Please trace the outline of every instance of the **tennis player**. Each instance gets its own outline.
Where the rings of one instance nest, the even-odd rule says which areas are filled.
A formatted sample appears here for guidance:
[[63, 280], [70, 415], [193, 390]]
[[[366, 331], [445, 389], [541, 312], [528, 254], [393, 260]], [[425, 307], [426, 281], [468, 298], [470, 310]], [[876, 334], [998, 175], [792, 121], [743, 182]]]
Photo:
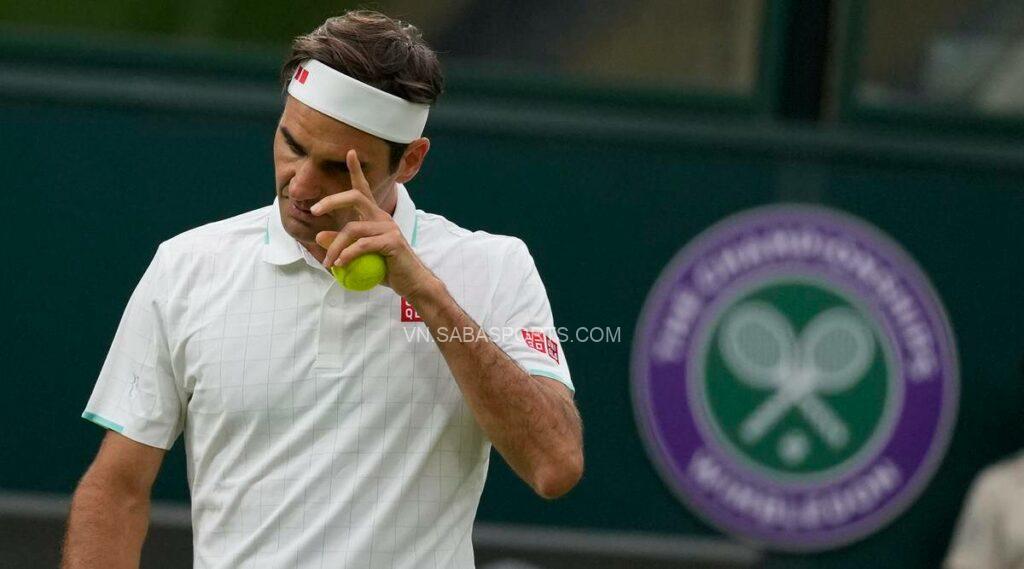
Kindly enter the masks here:
[[[137, 568], [147, 528], [151, 488], [166, 450], [183, 434], [191, 496], [195, 568], [473, 568], [471, 530], [485, 479], [491, 445], [538, 495], [552, 500], [575, 486], [583, 469], [581, 427], [567, 362], [557, 337], [546, 292], [526, 246], [517, 238], [464, 230], [443, 217], [417, 210], [406, 188], [426, 159], [431, 144], [422, 134], [430, 108], [443, 88], [438, 59], [414, 27], [373, 12], [357, 11], [332, 19], [296, 41], [282, 73], [288, 93], [274, 138], [275, 198], [271, 205], [193, 229], [162, 242], [129, 301], [83, 416], [109, 430], [75, 493], [64, 548], [64, 568]], [[387, 264], [386, 285], [361, 293], [341, 288], [327, 268], [375, 251]]]

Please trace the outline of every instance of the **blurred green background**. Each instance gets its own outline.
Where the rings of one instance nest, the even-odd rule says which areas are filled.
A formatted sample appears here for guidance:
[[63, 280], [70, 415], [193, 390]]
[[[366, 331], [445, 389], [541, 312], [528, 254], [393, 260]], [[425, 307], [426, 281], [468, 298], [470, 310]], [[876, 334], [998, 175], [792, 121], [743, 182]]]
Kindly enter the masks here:
[[[1021, 252], [1024, 241], [1024, 9], [1018, 1], [897, 0], [808, 2], [738, 0], [536, 1], [407, 1], [360, 4], [415, 23], [441, 54], [450, 83], [427, 128], [433, 144], [427, 166], [410, 187], [418, 207], [445, 215], [465, 227], [518, 235], [532, 248], [560, 326], [622, 326], [621, 344], [566, 344], [586, 431], [588, 471], [577, 489], [555, 504], [535, 498], [496, 457], [479, 511], [480, 521], [698, 536], [719, 535], [676, 500], [656, 474], [639, 441], [629, 395], [629, 348], [640, 307], [659, 272], [679, 249], [709, 224], [749, 206], [791, 201], [820, 203], [859, 215], [896, 238], [929, 274], [951, 316], [961, 353], [962, 396], [957, 428], [943, 465], [919, 500], [895, 523], [851, 546], [811, 556], [765, 553], [763, 566], [773, 568], [938, 567], [969, 483], [981, 468], [1022, 446], [1024, 319]], [[3, 458], [0, 462], [0, 491], [70, 493], [94, 454], [102, 432], [79, 418], [125, 305], [158, 243], [188, 228], [269, 204], [273, 197], [270, 144], [281, 102], [277, 73], [290, 39], [356, 3], [183, 1], [0, 2], [0, 152], [7, 192], [2, 192], [10, 263], [2, 295], [6, 306]], [[161, 473], [155, 498], [188, 500], [180, 442]]]

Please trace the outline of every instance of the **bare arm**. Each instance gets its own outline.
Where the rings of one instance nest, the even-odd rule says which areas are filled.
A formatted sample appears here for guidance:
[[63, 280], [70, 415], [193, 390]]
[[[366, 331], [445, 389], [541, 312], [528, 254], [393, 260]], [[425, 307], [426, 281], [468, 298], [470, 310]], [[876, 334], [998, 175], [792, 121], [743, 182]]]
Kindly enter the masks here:
[[[433, 336], [477, 421], [512, 469], [542, 497], [556, 498], [568, 492], [579, 481], [583, 470], [582, 427], [580, 418], [569, 389], [557, 381], [541, 376], [530, 376], [489, 339], [455, 301], [441, 282], [435, 277], [431, 285], [421, 288], [409, 298]], [[473, 335], [458, 334], [458, 341], [452, 331], [475, 330]]]
[[73, 498], [63, 549], [62, 569], [85, 569], [102, 568], [109, 569], [138, 568], [142, 546], [148, 527], [151, 489], [166, 451], [136, 442], [110, 430], [106, 435], [91, 466], [80, 481]]

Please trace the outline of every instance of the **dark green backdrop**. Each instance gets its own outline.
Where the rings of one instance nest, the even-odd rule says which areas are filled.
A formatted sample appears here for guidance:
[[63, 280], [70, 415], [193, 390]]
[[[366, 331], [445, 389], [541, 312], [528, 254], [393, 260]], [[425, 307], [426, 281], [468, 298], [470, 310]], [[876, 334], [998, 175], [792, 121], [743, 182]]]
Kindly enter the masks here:
[[[520, 236], [529, 244], [546, 282], [559, 326], [622, 326], [621, 344], [566, 344], [586, 428], [587, 473], [567, 498], [551, 504], [533, 496], [496, 457], [478, 519], [502, 522], [707, 535], [716, 533], [678, 503], [655, 473], [638, 438], [629, 395], [629, 348], [641, 304], [662, 267], [686, 242], [710, 224], [741, 209], [778, 201], [809, 201], [839, 208], [869, 220], [901, 242], [931, 277], [953, 320], [962, 358], [962, 402], [956, 433], [940, 471], [916, 504], [896, 522], [869, 539], [837, 551], [811, 556], [768, 555], [767, 567], [935, 567], [942, 556], [968, 483], [981, 467], [1021, 446], [1024, 383], [1017, 368], [1024, 349], [1024, 288], [1021, 284], [1024, 148], [987, 146], [971, 140], [927, 139], [920, 135], [785, 127], [752, 117], [739, 122], [579, 109], [526, 108], [453, 98], [438, 109], [428, 132], [434, 144], [426, 168], [410, 186], [419, 208], [443, 214], [464, 226]], [[96, 450], [102, 430], [79, 418], [129, 295], [160, 241], [194, 226], [265, 205], [273, 199], [270, 146], [276, 115], [273, 68], [267, 67], [258, 102], [232, 107], [233, 87], [211, 99], [190, 99], [188, 92], [129, 101], [57, 82], [45, 98], [9, 85], [0, 99], [0, 163], [3, 169], [3, 224], [8, 260], [2, 285], [5, 313], [0, 490], [70, 493]], [[181, 444], [167, 461], [154, 494], [158, 499], [188, 499]]]

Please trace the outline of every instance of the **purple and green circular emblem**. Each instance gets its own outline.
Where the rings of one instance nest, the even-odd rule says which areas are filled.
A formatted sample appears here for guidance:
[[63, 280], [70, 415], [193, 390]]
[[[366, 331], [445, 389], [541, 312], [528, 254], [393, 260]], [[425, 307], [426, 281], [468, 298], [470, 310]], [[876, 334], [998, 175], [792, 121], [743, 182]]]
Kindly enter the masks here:
[[677, 255], [659, 278], [643, 309], [633, 351], [633, 397], [642, 435], [666, 483], [698, 514], [734, 536], [779, 549], [806, 551], [834, 548], [873, 533], [907, 508], [926, 485], [944, 454], [957, 412], [958, 362], [952, 331], [940, 301], [925, 275], [897, 244], [866, 222], [827, 208], [789, 205], [758, 208], [726, 219], [700, 235]]

